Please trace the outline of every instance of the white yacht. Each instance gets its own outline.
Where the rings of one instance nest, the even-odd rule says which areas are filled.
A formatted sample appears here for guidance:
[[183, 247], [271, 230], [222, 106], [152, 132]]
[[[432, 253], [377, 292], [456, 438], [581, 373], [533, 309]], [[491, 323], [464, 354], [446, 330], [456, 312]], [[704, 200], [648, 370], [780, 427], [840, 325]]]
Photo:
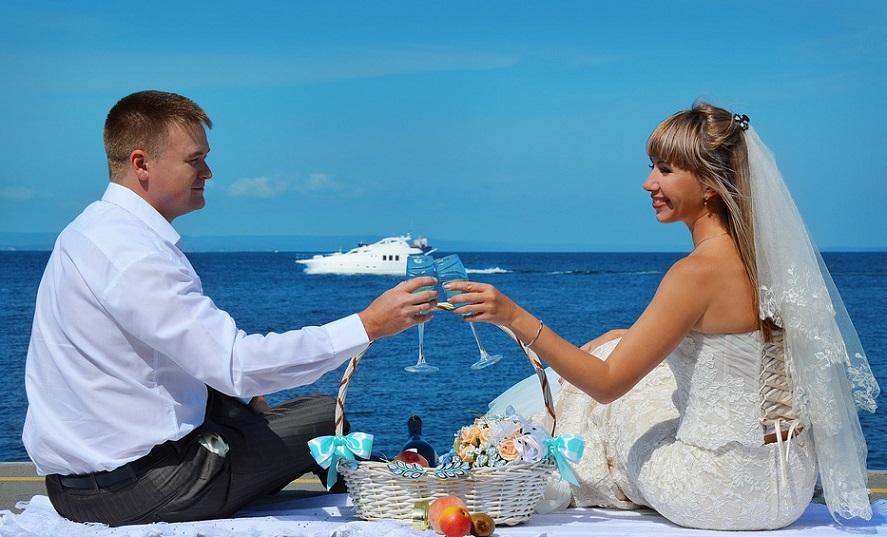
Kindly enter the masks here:
[[433, 251], [424, 237], [414, 240], [408, 235], [394, 237], [387, 237], [375, 243], [369, 244], [361, 243], [355, 248], [345, 253], [337, 252], [326, 255], [316, 255], [309, 259], [297, 259], [297, 263], [305, 265], [305, 274], [358, 274], [391, 275], [404, 276], [406, 271], [406, 261], [408, 256], [429, 253]]

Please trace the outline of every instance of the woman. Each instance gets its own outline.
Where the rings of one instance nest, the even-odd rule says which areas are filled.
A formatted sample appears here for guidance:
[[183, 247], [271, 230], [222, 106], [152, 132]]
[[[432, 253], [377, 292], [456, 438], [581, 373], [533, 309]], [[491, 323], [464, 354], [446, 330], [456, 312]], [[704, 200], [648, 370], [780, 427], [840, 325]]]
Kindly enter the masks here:
[[576, 469], [581, 485], [572, 489], [574, 505], [630, 508], [639, 505], [650, 506], [678, 525], [710, 529], [772, 529], [789, 525], [801, 515], [811, 499], [819, 469], [827, 505], [834, 516], [871, 518], [866, 486], [865, 447], [855, 406], [874, 411], [878, 388], [840, 298], [805, 229], [773, 159], [748, 124], [748, 118], [702, 102], [661, 122], [646, 143], [652, 170], [643, 186], [650, 194], [658, 222], [686, 224], [695, 248], [668, 270], [648, 307], [630, 329], [608, 332], [578, 349], [492, 286], [475, 282], [450, 283], [448, 288], [464, 292], [450, 299], [469, 322], [487, 321], [507, 327], [567, 381], [557, 399], [560, 432], [578, 432], [586, 438], [586, 453]]

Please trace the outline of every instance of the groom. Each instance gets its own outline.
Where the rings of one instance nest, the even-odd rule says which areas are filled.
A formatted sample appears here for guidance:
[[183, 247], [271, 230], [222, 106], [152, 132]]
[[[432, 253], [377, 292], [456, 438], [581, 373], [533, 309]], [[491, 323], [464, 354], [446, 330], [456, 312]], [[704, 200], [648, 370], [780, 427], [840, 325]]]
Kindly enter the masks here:
[[320, 471], [307, 449], [307, 440], [334, 433], [334, 400], [324, 394], [297, 398], [270, 409], [260, 394], [309, 384], [366, 348], [368, 343], [428, 321], [436, 291], [412, 292], [436, 281], [428, 276], [404, 282], [382, 294], [361, 312], [323, 325], [264, 335], [245, 333], [203, 293], [200, 279], [180, 248], [180, 237], [171, 224], [178, 217], [205, 206], [204, 183], [213, 176], [206, 161], [210, 149], [204, 129], [213, 127], [208, 115], [190, 99], [171, 93], [147, 90], [124, 97], [109, 111], [103, 131], [111, 181], [102, 199], [88, 206], [58, 237], [38, 291], [26, 369], [26, 387], [29, 404], [22, 440], [40, 475], [45, 475], [48, 494], [55, 509], [70, 520], [118, 525], [228, 517], [259, 496], [275, 492], [303, 473]]

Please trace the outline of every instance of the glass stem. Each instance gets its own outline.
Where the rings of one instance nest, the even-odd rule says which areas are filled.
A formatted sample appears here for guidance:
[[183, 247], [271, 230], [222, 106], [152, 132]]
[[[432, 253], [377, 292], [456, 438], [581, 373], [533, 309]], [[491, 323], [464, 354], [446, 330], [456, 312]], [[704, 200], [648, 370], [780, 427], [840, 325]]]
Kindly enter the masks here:
[[418, 325], [418, 332], [419, 348], [418, 346], [419, 357], [418, 359], [420, 363], [425, 363], [424, 352], [424, 323]]
[[472, 331], [480, 352], [482, 356], [487, 354], [483, 346], [475, 328], [474, 323], [468, 323]]

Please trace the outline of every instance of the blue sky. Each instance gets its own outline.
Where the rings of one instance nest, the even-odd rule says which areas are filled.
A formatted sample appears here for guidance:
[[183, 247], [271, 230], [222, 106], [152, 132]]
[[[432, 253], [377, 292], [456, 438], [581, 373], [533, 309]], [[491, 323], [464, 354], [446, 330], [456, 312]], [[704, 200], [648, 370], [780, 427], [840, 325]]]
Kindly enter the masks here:
[[411, 231], [440, 246], [469, 242], [496, 249], [557, 251], [687, 250], [691, 244], [685, 227], [657, 225], [642, 183], [648, 171], [643, 142], [658, 121], [700, 98], [745, 113], [778, 160], [817, 244], [824, 249], [887, 249], [887, 226], [880, 215], [884, 197], [884, 148], [887, 141], [887, 3], [875, 1], [476, 2], [201, 2], [51, 2], [4, 0], [0, 12], [0, 234], [56, 233], [104, 190], [108, 179], [101, 135], [106, 111], [123, 95], [147, 88], [186, 94], [204, 107], [216, 125], [209, 135], [214, 176], [207, 190], [207, 208], [175, 220], [184, 236], [331, 236], [329, 248], [349, 247], [331, 238], [344, 235], [371, 239]]

